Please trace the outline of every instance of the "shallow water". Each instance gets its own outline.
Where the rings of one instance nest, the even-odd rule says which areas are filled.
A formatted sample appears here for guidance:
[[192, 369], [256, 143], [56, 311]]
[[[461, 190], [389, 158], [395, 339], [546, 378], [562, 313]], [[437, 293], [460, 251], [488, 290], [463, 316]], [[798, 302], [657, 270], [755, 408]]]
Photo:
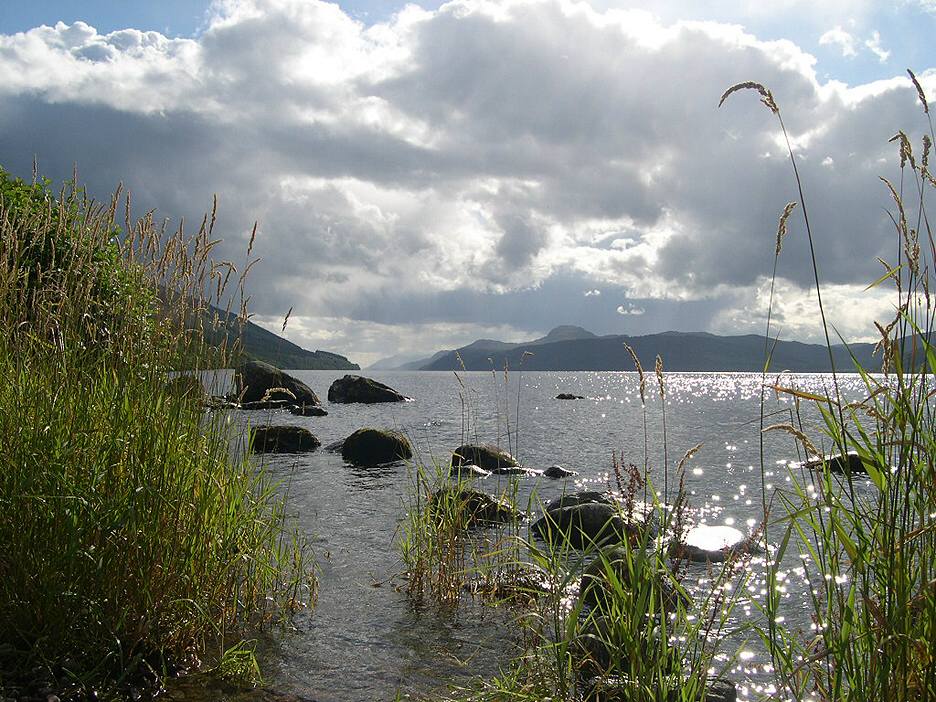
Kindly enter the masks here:
[[[575, 478], [560, 482], [541, 477], [521, 478], [518, 500], [547, 500], [565, 491], [608, 486], [612, 451], [622, 451], [625, 462], [653, 465], [656, 485], [662, 492], [664, 459], [671, 467], [695, 444], [704, 443], [686, 470], [686, 487], [696, 523], [733, 526], [748, 534], [762, 519], [759, 444], [759, 376], [754, 374], [666, 373], [666, 438], [664, 451], [662, 408], [654, 375], [647, 375], [647, 454], [638, 378], [635, 373], [585, 372], [512, 372], [505, 385], [503, 374], [463, 373], [467, 395], [450, 372], [364, 372], [412, 398], [412, 402], [376, 405], [332, 405], [325, 401], [329, 384], [344, 372], [298, 371], [293, 374], [306, 382], [322, 399], [330, 415], [320, 418], [300, 418], [283, 411], [233, 412], [234, 421], [305, 425], [327, 446], [363, 426], [383, 426], [403, 430], [413, 441], [420, 460], [446, 463], [466, 429], [471, 438], [511, 448], [524, 465], [542, 469], [556, 463], [579, 472]], [[314, 546], [320, 586], [317, 608], [296, 618], [294, 631], [275, 633], [262, 655], [268, 685], [323, 702], [389, 700], [397, 694], [430, 695], [454, 683], [466, 684], [474, 676], [491, 676], [514, 655], [508, 611], [482, 606], [461, 607], [455, 611], [415, 610], [395, 578], [402, 569], [394, 542], [410, 483], [410, 468], [402, 464], [377, 468], [357, 468], [345, 464], [339, 455], [321, 450], [311, 454], [264, 459], [289, 490], [289, 510]], [[744, 700], [769, 692], [768, 661], [756, 645], [735, 641], [744, 650], [729, 672]], [[791, 437], [774, 431], [765, 437], [765, 466], [769, 493], [787, 483], [785, 462], [798, 459]], [[809, 631], [808, 596], [797, 560], [785, 573], [784, 614], [787, 625]], [[784, 377], [783, 384], [818, 393], [828, 392], [832, 377], [815, 374]], [[789, 421], [793, 402], [770, 396], [767, 424]], [[756, 599], [763, 595], [762, 561], [754, 560], [746, 594]], [[750, 621], [758, 612], [746, 599], [735, 608], [731, 623]], [[851, 399], [862, 394], [858, 376], [841, 376], [842, 393]], [[691, 564], [688, 581], [703, 586], [710, 575], [705, 564]], [[558, 392], [585, 395], [586, 400], [555, 401]], [[488, 492], [498, 489], [497, 476], [478, 482]]]

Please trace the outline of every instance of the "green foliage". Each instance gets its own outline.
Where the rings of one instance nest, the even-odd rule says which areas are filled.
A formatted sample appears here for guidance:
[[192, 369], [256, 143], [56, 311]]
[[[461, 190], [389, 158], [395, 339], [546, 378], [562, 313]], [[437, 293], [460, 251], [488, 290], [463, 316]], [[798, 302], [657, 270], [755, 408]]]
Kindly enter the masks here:
[[310, 595], [303, 553], [294, 539], [284, 537], [283, 502], [266, 472], [230, 450], [235, 438], [223, 413], [205, 414], [193, 381], [169, 381], [181, 358], [202, 370], [228, 352], [212, 348], [189, 320], [206, 306], [206, 279], [215, 268], [208, 259], [210, 226], [189, 240], [180, 233], [166, 237], [148, 218], [134, 224], [128, 238], [116, 239], [113, 209], [100, 209], [76, 189], [53, 198], [45, 181], [30, 185], [3, 175], [0, 208], [0, 454], [0, 632], [0, 668], [15, 680], [34, 679], [38, 671], [67, 694], [112, 689], [149, 669], [159, 671], [166, 662], [194, 665], [214, 641], [271, 615], [267, 597], [284, 606], [300, 603]]

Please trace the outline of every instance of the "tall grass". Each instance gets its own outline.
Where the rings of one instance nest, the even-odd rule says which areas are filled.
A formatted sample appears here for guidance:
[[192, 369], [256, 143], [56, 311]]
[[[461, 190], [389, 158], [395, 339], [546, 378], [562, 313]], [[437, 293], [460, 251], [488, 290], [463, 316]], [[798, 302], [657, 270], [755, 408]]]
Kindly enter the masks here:
[[[768, 596], [765, 605], [768, 624], [762, 635], [772, 655], [780, 688], [793, 699], [848, 700], [936, 700], [936, 490], [936, 423], [932, 403], [936, 348], [931, 344], [935, 310], [930, 290], [936, 252], [925, 199], [936, 183], [928, 166], [934, 135], [927, 99], [913, 72], [909, 72], [928, 121], [920, 151], [915, 154], [910, 140], [902, 130], [894, 138], [899, 149], [900, 169], [897, 185], [882, 177], [894, 227], [896, 260], [882, 262], [885, 274], [871, 286], [893, 285], [895, 318], [877, 322], [882, 363], [880, 370], [854, 365], [863, 382], [864, 398], [846, 403], [836, 388], [827, 397], [810, 395], [785, 386], [777, 390], [814, 405], [822, 419], [822, 435], [809, 437], [796, 417], [785, 429], [796, 436], [806, 454], [815, 457], [823, 446], [857, 454], [852, 470], [840, 472], [836, 461], [824, 460], [813, 470], [790, 470], [791, 488], [776, 495], [784, 514], [769, 516], [781, 535], [779, 552], [766, 568], [769, 590], [774, 591], [784, 555], [798, 549], [809, 588], [814, 630], [808, 635], [780, 626], [780, 598]], [[821, 302], [821, 284], [806, 207], [805, 187], [790, 149], [813, 266], [817, 300]], [[786, 135], [779, 107], [769, 91], [757, 83], [746, 83], [729, 89], [723, 98], [740, 88], [756, 89]], [[830, 330], [820, 303], [819, 312], [831, 358]]]
[[[129, 198], [116, 195], [109, 206], [95, 203], [73, 184], [54, 195], [46, 181], [22, 182], [0, 170], [0, 501], [0, 671], [0, 686], [43, 685], [71, 694], [113, 689], [159, 675], [169, 666], [196, 667], [210, 645], [269, 615], [267, 596], [299, 603], [305, 596], [303, 553], [284, 533], [284, 505], [268, 476], [231, 448], [238, 443], [223, 413], [205, 413], [197, 385], [167, 382], [179, 367], [196, 372], [222, 364], [234, 349], [210, 347], [205, 338], [211, 330], [208, 301], [224, 297], [226, 281], [238, 278], [234, 264], [212, 262], [214, 212], [207, 216], [194, 236], [157, 228], [151, 214], [134, 221]], [[118, 203], [124, 204], [122, 226], [118, 224]]]

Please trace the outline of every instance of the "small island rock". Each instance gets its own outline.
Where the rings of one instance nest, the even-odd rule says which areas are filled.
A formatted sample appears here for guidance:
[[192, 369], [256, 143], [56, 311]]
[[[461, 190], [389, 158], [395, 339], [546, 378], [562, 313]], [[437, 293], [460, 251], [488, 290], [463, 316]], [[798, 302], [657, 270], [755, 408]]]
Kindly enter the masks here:
[[334, 403], [369, 403], [401, 402], [407, 399], [404, 395], [384, 384], [369, 378], [353, 375], [347, 375], [334, 381], [328, 389], [328, 401]]
[[[321, 404], [315, 393], [304, 383], [277, 368], [261, 361], [249, 360], [239, 366], [234, 372], [234, 394], [241, 403], [249, 403], [282, 400], [298, 405], [317, 405]], [[273, 389], [282, 388], [285, 392]]]
[[344, 459], [357, 465], [377, 465], [412, 458], [412, 448], [408, 439], [403, 435], [394, 431], [371, 428], [363, 428], [356, 431], [344, 440], [341, 450]]
[[321, 443], [312, 433], [302, 427], [292, 426], [264, 426], [251, 429], [251, 443], [254, 453], [299, 453], [312, 451], [319, 447]]

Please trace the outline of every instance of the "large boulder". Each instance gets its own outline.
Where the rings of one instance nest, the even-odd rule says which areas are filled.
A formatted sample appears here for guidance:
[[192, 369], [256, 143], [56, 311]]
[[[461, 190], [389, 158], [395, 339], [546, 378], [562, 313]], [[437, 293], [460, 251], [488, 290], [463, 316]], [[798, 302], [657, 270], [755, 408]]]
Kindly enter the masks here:
[[312, 451], [319, 447], [321, 442], [305, 428], [294, 426], [264, 426], [251, 429], [251, 443], [254, 453], [299, 453]]
[[234, 378], [234, 394], [241, 403], [248, 403], [283, 400], [296, 405], [321, 405], [319, 398], [307, 385], [277, 368], [261, 361], [248, 360], [235, 369]]
[[341, 450], [344, 459], [357, 465], [376, 465], [411, 458], [413, 454], [411, 444], [405, 436], [397, 432], [388, 430], [371, 428], [363, 428], [356, 431], [344, 440]]
[[334, 381], [328, 389], [328, 401], [334, 403], [374, 403], [397, 402], [406, 401], [406, 397], [388, 386], [372, 379], [354, 375], [347, 375]]
[[486, 445], [465, 444], [456, 448], [452, 455], [451, 466], [457, 467], [463, 464], [473, 464], [487, 471], [498, 473], [504, 472], [504, 469], [515, 468], [519, 467], [519, 463], [507, 452], [497, 447]]

